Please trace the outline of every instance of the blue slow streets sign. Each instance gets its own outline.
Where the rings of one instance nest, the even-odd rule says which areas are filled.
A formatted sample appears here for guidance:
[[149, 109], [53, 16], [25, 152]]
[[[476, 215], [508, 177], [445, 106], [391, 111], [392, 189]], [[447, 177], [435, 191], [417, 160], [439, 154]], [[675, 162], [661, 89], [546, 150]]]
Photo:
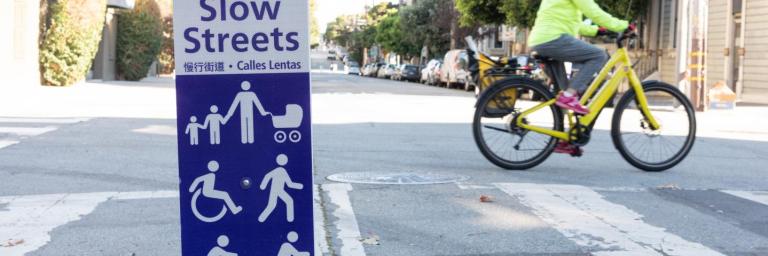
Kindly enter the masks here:
[[174, 0], [174, 34], [175, 46], [182, 250], [182, 255], [225, 256], [237, 255], [306, 256], [313, 255], [312, 177], [308, 24], [308, 4], [306, 0], [287, 1], [273, 0], [204, 0], [194, 1]]

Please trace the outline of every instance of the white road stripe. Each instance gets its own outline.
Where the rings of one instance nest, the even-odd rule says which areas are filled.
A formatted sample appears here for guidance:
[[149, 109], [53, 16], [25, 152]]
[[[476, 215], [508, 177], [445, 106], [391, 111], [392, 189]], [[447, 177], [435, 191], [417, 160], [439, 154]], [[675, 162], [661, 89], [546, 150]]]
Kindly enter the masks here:
[[19, 240], [23, 239], [23, 243], [9, 247], [0, 247], [0, 255], [22, 255], [36, 250], [50, 241], [50, 231], [59, 226], [81, 219], [81, 217], [91, 213], [100, 203], [110, 200], [143, 199], [152, 198], [169, 198], [178, 196], [178, 191], [143, 191], [139, 192], [106, 192], [71, 194], [56, 194], [0, 197], [0, 205], [5, 205], [0, 212], [0, 242]]
[[340, 256], [366, 256], [364, 248], [361, 242], [361, 237], [358, 224], [349, 198], [348, 192], [352, 190], [352, 185], [345, 183], [334, 183], [332, 184], [323, 184], [321, 188], [326, 191], [330, 201], [337, 207], [332, 213], [337, 219], [334, 223], [335, 227], [339, 230], [338, 237], [341, 241]]
[[576, 244], [593, 250], [591, 255], [688, 255], [695, 256], [724, 255], [701, 244], [688, 241], [659, 227], [653, 226], [642, 221], [643, 216], [622, 205], [612, 203], [606, 200], [599, 194], [593, 190], [586, 187], [573, 185], [530, 184], [526, 183], [497, 183], [496, 186], [506, 193], [519, 199], [521, 203], [531, 208], [536, 215]]
[[0, 123], [32, 123], [63, 124], [71, 124], [88, 121], [91, 118], [35, 118], [13, 117], [0, 117]]
[[327, 241], [327, 233], [325, 229], [325, 220], [324, 213], [322, 209], [322, 201], [319, 189], [319, 185], [313, 185], [313, 202], [314, 200], [313, 209], [314, 222], [315, 238], [315, 254], [322, 255], [331, 253]]
[[0, 140], [0, 149], [13, 145], [19, 143], [19, 141], [7, 140]]
[[20, 136], [35, 136], [52, 131], [56, 130], [58, 128], [54, 126], [47, 126], [45, 127], [0, 127], [0, 133], [5, 133], [14, 134]]
[[484, 185], [478, 185], [460, 182], [457, 182], [456, 184], [460, 190], [478, 190], [491, 189], [495, 189], [496, 187]]
[[176, 136], [177, 134], [176, 127], [168, 125], [150, 125], [143, 128], [131, 130], [134, 132], [150, 134], [161, 135]]
[[768, 205], [768, 191], [745, 191], [727, 190], [723, 190], [722, 192], [735, 196], [742, 198], [759, 203], [766, 205]]

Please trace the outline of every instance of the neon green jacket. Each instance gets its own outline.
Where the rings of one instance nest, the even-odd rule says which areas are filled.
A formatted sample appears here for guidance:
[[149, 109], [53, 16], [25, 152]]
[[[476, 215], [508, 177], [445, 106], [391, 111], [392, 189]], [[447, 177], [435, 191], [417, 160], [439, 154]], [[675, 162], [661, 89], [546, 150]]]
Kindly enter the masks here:
[[542, 44], [557, 39], [563, 34], [568, 34], [574, 36], [579, 35], [594, 37], [599, 27], [583, 24], [583, 15], [590, 19], [595, 23], [615, 32], [621, 33], [628, 28], [629, 22], [615, 18], [601, 9], [593, 0], [543, 0], [539, 8], [535, 22], [530, 34], [528, 43], [530, 47]]

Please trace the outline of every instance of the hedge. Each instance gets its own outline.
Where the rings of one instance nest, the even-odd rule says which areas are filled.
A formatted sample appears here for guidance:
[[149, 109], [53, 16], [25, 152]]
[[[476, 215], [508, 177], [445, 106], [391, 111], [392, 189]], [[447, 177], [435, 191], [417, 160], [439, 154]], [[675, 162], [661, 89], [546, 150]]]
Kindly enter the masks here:
[[100, 42], [106, 11], [106, 0], [60, 0], [47, 2], [47, 9], [41, 15], [40, 63], [41, 80], [44, 85], [64, 86], [71, 85], [84, 79], [91, 66]]
[[137, 0], [134, 9], [121, 11], [118, 15], [117, 44], [117, 73], [118, 79], [136, 81], [145, 77], [152, 63], [160, 52], [163, 39], [163, 22], [159, 8], [157, 4], [154, 0]]

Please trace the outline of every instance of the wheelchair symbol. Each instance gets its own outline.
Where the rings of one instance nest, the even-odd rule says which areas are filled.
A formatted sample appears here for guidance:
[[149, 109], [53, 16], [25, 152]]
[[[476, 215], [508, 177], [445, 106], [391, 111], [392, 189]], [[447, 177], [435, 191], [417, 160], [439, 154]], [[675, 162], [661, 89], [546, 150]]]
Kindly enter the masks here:
[[[232, 200], [227, 192], [216, 190], [214, 189], [215, 181], [215, 172], [219, 170], [219, 165], [217, 161], [210, 161], [208, 164], [208, 169], [210, 173], [201, 176], [195, 179], [189, 189], [189, 192], [193, 194], [191, 201], [191, 208], [194, 215], [200, 220], [207, 223], [216, 222], [225, 216], [229, 209], [233, 215], [239, 214], [238, 213], [243, 210], [242, 206], [237, 206]], [[197, 202], [201, 195], [206, 198], [223, 200], [225, 204], [222, 207], [220, 211], [217, 215], [211, 217], [201, 214], [197, 207]]]
[[212, 217], [207, 217], [198, 211], [197, 206], [197, 200], [203, 191], [201, 189], [197, 189], [194, 193], [191, 202], [191, 208], [194, 215], [200, 220], [204, 222], [210, 223], [215, 222], [219, 220], [224, 217], [228, 210], [226, 206], [227, 205], [222, 205], [221, 211], [216, 215]]

